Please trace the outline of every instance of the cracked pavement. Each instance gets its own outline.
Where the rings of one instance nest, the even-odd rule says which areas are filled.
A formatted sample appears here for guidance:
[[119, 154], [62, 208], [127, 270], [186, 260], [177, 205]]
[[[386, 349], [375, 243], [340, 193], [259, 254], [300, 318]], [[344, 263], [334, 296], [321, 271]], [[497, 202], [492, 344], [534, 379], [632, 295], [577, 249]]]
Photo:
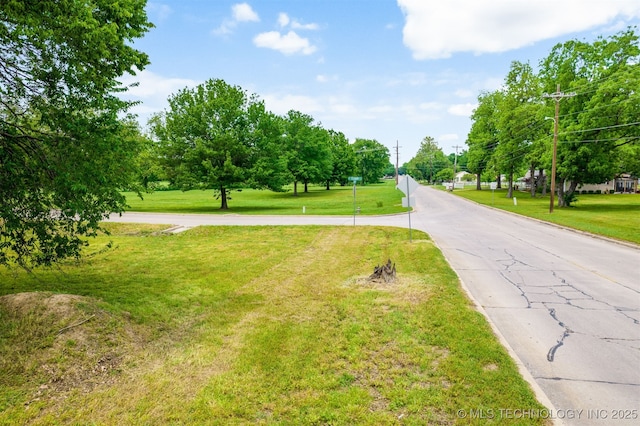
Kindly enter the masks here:
[[[628, 410], [630, 418], [617, 423], [638, 424], [640, 416], [640, 249], [626, 246], [483, 207], [444, 192], [422, 187], [417, 191], [418, 227], [431, 235], [460, 277], [468, 291], [506, 341], [556, 410], [582, 410], [607, 414], [607, 421], [611, 423], [614, 412]], [[589, 419], [585, 414], [581, 419], [564, 419], [565, 424], [602, 424], [603, 420]]]
[[[542, 402], [554, 410], [585, 410], [580, 418], [562, 420], [566, 424], [607, 424], [615, 420], [615, 424], [638, 424], [640, 417], [640, 248], [626, 246], [481, 206], [446, 192], [422, 186], [413, 193], [416, 201], [415, 212], [411, 213], [411, 227], [428, 233], [439, 247], [462, 281], [466, 290], [520, 365], [524, 375], [532, 384]], [[200, 225], [283, 225], [306, 224], [353, 226], [354, 217], [294, 216], [184, 215], [128, 213], [112, 220], [120, 221], [173, 224], [185, 229]], [[357, 216], [356, 225], [408, 226], [407, 214], [387, 216]], [[602, 417], [588, 416], [587, 412], [597, 413]], [[613, 419], [628, 414], [629, 419]], [[516, 410], [523, 407], [499, 407]]]

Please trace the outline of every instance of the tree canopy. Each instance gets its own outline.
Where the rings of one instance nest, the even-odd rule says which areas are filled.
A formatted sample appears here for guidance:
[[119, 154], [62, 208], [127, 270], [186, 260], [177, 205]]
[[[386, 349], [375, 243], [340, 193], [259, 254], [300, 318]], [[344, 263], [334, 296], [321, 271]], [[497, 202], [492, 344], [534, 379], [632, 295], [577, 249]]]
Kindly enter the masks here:
[[143, 0], [101, 1], [88, 2], [71, 0], [18, 1], [8, 0], [0, 5], [0, 199], [0, 264], [47, 265], [69, 256], [78, 256], [87, 236], [95, 235], [103, 218], [111, 212], [122, 212], [126, 201], [120, 193], [134, 172], [139, 142], [137, 130], [131, 123], [121, 119], [130, 105], [116, 96], [123, 89], [117, 79], [125, 73], [133, 74], [148, 65], [148, 56], [127, 44], [145, 33], [153, 25], [147, 21]]
[[384, 174], [389, 164], [389, 149], [376, 140], [356, 138], [353, 147], [357, 156], [356, 167], [360, 169], [362, 176], [362, 180], [363, 184], [377, 182]]
[[409, 161], [406, 168], [408, 173], [419, 180], [426, 180], [430, 182], [434, 182], [439, 174], [442, 170], [451, 167], [451, 163], [442, 151], [434, 137], [426, 136], [422, 141], [416, 156]]
[[284, 118], [283, 154], [286, 159], [286, 166], [294, 185], [294, 195], [298, 195], [297, 186], [299, 182], [304, 183], [304, 189], [307, 193], [309, 183], [323, 183], [330, 179], [333, 169], [333, 160], [330, 145], [331, 138], [329, 132], [322, 128], [320, 124], [315, 124], [312, 116], [291, 109]]
[[161, 160], [166, 167], [168, 178], [184, 190], [197, 188], [214, 190], [221, 200], [221, 209], [228, 209], [228, 191], [246, 186], [278, 188], [281, 183], [273, 168], [279, 162], [275, 161], [269, 171], [265, 170], [264, 156], [271, 151], [269, 147], [277, 142], [281, 136], [275, 117], [267, 113], [262, 102], [254, 95], [249, 95], [237, 86], [232, 86], [219, 79], [212, 79], [192, 89], [186, 88], [169, 98], [169, 109], [156, 115], [150, 120], [152, 132], [159, 146]]
[[[558, 118], [557, 176], [560, 182], [558, 202], [560, 206], [568, 205], [576, 188], [581, 184], [600, 183], [611, 180], [622, 173], [638, 173], [638, 155], [640, 143], [640, 128], [637, 117], [640, 110], [640, 96], [637, 83], [640, 79], [640, 48], [635, 30], [630, 28], [608, 38], [600, 37], [591, 43], [575, 40], [557, 44], [541, 62], [537, 73], [527, 64], [514, 61], [501, 89], [478, 96], [479, 104], [472, 116], [473, 123], [468, 136], [469, 154], [469, 170], [480, 176], [487, 168], [494, 168], [496, 173], [512, 176], [526, 166], [530, 172], [532, 185], [545, 185], [542, 170], [550, 170], [552, 146], [555, 103], [545, 99], [543, 93], [561, 103], [561, 109]], [[534, 181], [535, 168], [541, 171]], [[566, 191], [562, 182], [571, 182]], [[563, 89], [556, 94], [558, 85]]]

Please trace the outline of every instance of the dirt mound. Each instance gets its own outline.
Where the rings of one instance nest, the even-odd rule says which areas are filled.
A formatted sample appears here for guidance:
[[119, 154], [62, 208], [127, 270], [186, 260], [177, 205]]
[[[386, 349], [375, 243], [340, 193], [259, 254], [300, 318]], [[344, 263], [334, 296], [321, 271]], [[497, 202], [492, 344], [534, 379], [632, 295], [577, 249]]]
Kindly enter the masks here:
[[0, 339], [4, 344], [0, 345], [0, 376], [4, 377], [5, 384], [26, 390], [33, 396], [26, 404], [45, 398], [63, 399], [69, 391], [89, 392], [98, 385], [111, 383], [117, 379], [128, 351], [136, 340], [136, 334], [126, 318], [109, 313], [98, 300], [83, 296], [42, 292], [32, 292], [7, 295], [0, 297], [0, 320], [4, 323], [0, 330]]

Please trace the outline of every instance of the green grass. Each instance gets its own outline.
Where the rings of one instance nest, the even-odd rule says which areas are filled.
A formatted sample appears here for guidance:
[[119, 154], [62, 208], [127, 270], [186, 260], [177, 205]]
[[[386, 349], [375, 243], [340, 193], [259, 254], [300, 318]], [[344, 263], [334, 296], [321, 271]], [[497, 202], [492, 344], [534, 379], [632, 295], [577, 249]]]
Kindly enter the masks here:
[[[0, 295], [14, 295], [0, 298], [0, 424], [367, 424], [485, 424], [489, 419], [458, 418], [457, 411], [514, 409], [531, 410], [542, 408], [486, 322], [461, 291], [457, 277], [425, 233], [414, 231], [414, 243], [407, 243], [407, 230], [381, 227], [199, 227], [177, 235], [157, 235], [158, 225], [106, 224], [112, 231], [113, 249], [103, 250], [107, 237], [100, 237], [90, 248], [94, 253], [80, 262], [28, 274], [20, 270], [0, 269]], [[376, 283], [366, 280], [373, 268], [390, 258], [397, 264], [398, 276], [396, 283]], [[494, 424], [542, 424], [544, 420], [495, 419]], [[64, 303], [52, 303], [60, 294], [75, 295]], [[14, 294], [31, 291], [30, 298]]]
[[514, 205], [513, 199], [506, 198], [506, 189], [492, 191], [488, 189], [478, 191], [474, 188], [454, 189], [453, 194], [475, 201], [479, 203], [541, 220], [623, 241], [640, 244], [640, 194], [590, 194], [578, 195], [577, 201], [570, 208], [558, 208], [556, 199], [553, 213], [549, 213], [550, 196], [532, 198], [528, 192], [513, 192], [518, 205]]
[[[354, 211], [354, 203], [353, 186], [334, 186], [328, 191], [322, 186], [310, 185], [308, 194], [303, 192], [303, 185], [298, 186], [298, 195], [294, 196], [290, 187], [287, 192], [277, 193], [271, 191], [247, 189], [232, 192], [231, 198], [228, 202], [229, 210], [220, 210], [220, 200], [215, 198], [213, 190], [171, 191], [158, 191], [148, 194], [143, 194], [143, 201], [134, 193], [125, 193], [131, 211], [152, 212], [225, 214], [231, 213], [244, 214], [285, 215], [303, 215], [303, 206], [307, 215], [352, 215]], [[388, 180], [381, 183], [356, 186], [356, 208], [360, 207], [360, 214], [372, 215], [396, 213], [406, 211], [401, 205], [402, 192], [395, 188], [395, 180]]]

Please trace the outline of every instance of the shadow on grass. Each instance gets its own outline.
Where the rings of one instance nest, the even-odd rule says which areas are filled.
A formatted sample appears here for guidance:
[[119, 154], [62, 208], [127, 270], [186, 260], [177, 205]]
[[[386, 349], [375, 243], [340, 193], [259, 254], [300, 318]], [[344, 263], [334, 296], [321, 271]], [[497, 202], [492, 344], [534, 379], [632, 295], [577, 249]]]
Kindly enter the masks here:
[[580, 199], [571, 206], [571, 208], [577, 211], [592, 212], [604, 213], [609, 212], [629, 212], [629, 210], [635, 209], [640, 213], [640, 197], [637, 204], [580, 204]]
[[187, 208], [178, 206], [174, 207], [164, 206], [158, 209], [149, 209], [139, 208], [128, 210], [126, 211], [146, 213], [163, 213], [186, 214], [192, 213], [197, 214], [267, 214], [272, 213], [277, 214], [278, 211], [291, 210], [291, 207], [285, 206], [281, 207], [273, 206], [237, 206], [239, 207], [231, 206], [225, 210], [221, 209], [219, 206], [215, 206], [196, 206]]

